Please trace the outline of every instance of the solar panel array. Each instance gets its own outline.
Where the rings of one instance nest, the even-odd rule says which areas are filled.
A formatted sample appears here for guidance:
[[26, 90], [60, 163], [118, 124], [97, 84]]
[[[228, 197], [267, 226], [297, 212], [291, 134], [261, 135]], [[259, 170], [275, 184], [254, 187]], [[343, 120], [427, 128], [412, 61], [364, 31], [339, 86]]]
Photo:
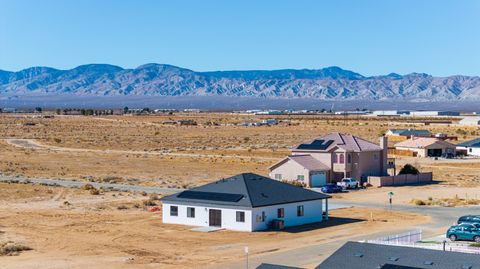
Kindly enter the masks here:
[[298, 149], [313, 150], [324, 150], [328, 148], [334, 141], [332, 140], [326, 140], [328, 141], [322, 140], [314, 140], [312, 143], [308, 144], [301, 144], [297, 147]]
[[184, 191], [177, 196], [179, 198], [193, 199], [202, 200], [216, 201], [225, 202], [237, 202], [245, 196], [241, 194], [225, 193], [212, 192], [192, 191]]

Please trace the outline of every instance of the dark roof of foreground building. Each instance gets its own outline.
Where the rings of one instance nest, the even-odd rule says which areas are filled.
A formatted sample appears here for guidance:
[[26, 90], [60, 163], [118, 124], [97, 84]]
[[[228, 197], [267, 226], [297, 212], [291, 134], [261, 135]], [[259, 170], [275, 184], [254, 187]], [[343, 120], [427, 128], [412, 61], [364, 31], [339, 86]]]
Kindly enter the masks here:
[[315, 269], [335, 269], [339, 268], [346, 269], [480, 269], [480, 255], [455, 252], [418, 248], [383, 245], [367, 243], [348, 242], [339, 249]]
[[259, 266], [255, 268], [258, 269], [301, 269], [303, 268], [287, 266], [273, 264], [263, 263]]
[[306, 201], [325, 199], [330, 198], [330, 196], [310, 190], [295, 186], [252, 173], [245, 173], [219, 180], [215, 182], [211, 183], [162, 198], [161, 201], [188, 204], [208, 204], [251, 208]]
[[480, 138], [478, 138], [468, 141], [466, 141], [457, 145], [457, 146], [464, 147], [476, 147], [474, 148], [480, 147]]

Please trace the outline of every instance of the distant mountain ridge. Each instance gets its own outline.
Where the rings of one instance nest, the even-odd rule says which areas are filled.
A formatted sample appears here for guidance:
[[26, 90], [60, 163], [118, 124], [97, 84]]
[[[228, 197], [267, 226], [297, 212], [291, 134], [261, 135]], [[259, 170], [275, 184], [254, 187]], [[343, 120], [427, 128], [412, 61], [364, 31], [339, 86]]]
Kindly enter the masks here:
[[62, 70], [46, 67], [32, 67], [16, 72], [12, 72], [0, 70], [0, 95], [51, 95], [70, 94], [84, 96], [215, 96], [277, 98], [312, 98], [324, 100], [396, 100], [425, 101], [480, 100], [480, 76], [462, 76], [436, 77], [421, 73], [414, 73], [403, 75], [392, 73], [387, 75], [367, 77], [355, 72], [335, 67], [330, 67], [319, 69], [288, 69], [267, 71], [263, 70], [197, 72], [187, 69], [165, 64], [146, 64], [133, 69], [125, 69], [117, 66], [105, 64], [87, 64], [68, 70]]

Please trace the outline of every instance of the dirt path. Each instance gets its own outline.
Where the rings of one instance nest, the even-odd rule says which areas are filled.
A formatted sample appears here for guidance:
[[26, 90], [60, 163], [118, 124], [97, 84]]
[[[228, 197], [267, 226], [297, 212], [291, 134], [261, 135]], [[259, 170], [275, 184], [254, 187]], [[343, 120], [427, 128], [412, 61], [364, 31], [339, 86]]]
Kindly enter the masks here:
[[200, 158], [204, 157], [209, 158], [233, 158], [238, 159], [259, 160], [270, 161], [274, 160], [278, 160], [278, 158], [272, 157], [261, 157], [249, 156], [233, 155], [211, 154], [182, 153], [160, 152], [141, 151], [127, 150], [113, 150], [109, 149], [105, 150], [95, 149], [69, 148], [65, 147], [61, 147], [44, 144], [34, 139], [4, 139], [8, 144], [13, 146], [27, 149], [42, 150], [47, 150], [61, 152], [89, 152], [105, 154], [128, 154], [151, 155], [169, 156], [184, 157], [196, 157]]

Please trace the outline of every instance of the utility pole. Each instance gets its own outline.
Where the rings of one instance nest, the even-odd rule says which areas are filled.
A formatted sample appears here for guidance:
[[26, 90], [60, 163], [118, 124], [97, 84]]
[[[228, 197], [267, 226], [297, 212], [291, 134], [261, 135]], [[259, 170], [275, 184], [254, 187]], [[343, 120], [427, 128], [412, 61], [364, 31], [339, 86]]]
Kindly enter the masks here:
[[249, 250], [247, 245], [244, 250], [246, 255], [246, 269], [248, 269], [249, 265], [248, 264], [248, 256]]

